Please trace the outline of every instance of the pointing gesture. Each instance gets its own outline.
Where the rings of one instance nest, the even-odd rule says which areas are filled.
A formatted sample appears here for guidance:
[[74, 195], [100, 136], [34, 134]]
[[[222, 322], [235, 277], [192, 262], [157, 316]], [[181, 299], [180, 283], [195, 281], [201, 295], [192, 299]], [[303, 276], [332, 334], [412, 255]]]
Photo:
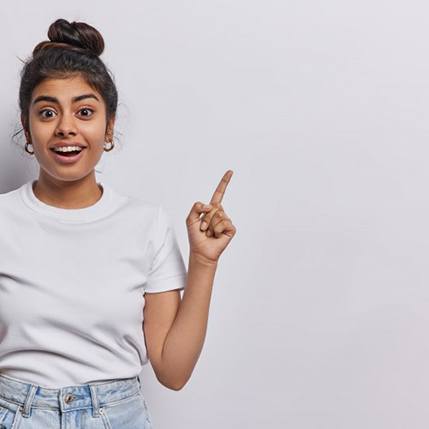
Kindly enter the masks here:
[[228, 170], [224, 175], [221, 180], [213, 194], [213, 195], [210, 201], [210, 204], [216, 204], [216, 203], [220, 204], [222, 200], [225, 193], [225, 191], [233, 173], [232, 170]]
[[233, 170], [227, 170], [220, 181], [215, 190], [209, 204], [205, 204], [200, 201], [195, 202], [186, 220], [190, 246], [190, 252], [206, 263], [211, 264], [216, 264], [221, 254], [234, 236], [237, 231], [231, 220], [226, 214], [221, 204], [223, 198], [227, 187], [233, 174]]

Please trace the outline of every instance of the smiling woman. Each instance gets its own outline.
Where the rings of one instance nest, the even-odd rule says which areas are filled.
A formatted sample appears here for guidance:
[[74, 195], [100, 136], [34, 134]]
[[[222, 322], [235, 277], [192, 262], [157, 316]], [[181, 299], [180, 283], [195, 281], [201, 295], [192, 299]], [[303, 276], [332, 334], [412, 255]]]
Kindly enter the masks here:
[[104, 48], [104, 40], [100, 33], [93, 27], [85, 23], [70, 23], [63, 19], [59, 19], [50, 26], [48, 33], [49, 40], [40, 42], [33, 50], [33, 56], [26, 61], [21, 74], [21, 84], [19, 94], [19, 103], [21, 111], [21, 121], [26, 138], [25, 151], [36, 157], [40, 167], [39, 177], [34, 186], [34, 191], [40, 200], [59, 207], [76, 208], [86, 207], [98, 201], [101, 196], [102, 188], [96, 181], [94, 168], [104, 152], [113, 149], [113, 132], [118, 100], [117, 90], [110, 72], [100, 58]]
[[59, 19], [49, 27], [49, 41], [39, 43], [23, 69], [19, 97], [23, 129], [27, 140], [26, 151], [35, 156], [40, 165], [38, 180], [30, 180], [19, 188], [0, 196], [0, 428], [9, 429], [21, 427], [53, 429], [67, 428], [152, 429], [151, 418], [138, 378], [143, 366], [150, 361], [158, 382], [171, 390], [180, 390], [190, 378], [200, 355], [206, 334], [211, 293], [219, 258], [236, 233], [236, 229], [222, 206], [222, 201], [233, 172], [229, 170], [224, 174], [207, 205], [198, 200], [193, 204], [186, 220], [189, 243], [189, 268], [187, 272], [170, 217], [161, 205], [120, 193], [108, 184], [96, 182], [94, 168], [103, 152], [111, 149], [118, 94], [113, 81], [99, 56], [105, 47], [99, 31], [87, 24]]
[[[118, 192], [106, 182], [97, 183], [94, 168], [102, 155], [113, 148], [113, 130], [117, 106], [117, 89], [100, 56], [104, 48], [103, 38], [95, 28], [85, 23], [60, 19], [52, 23], [48, 32], [49, 40], [38, 44], [22, 69], [19, 96], [22, 126], [27, 140], [24, 150], [35, 157], [40, 166], [38, 179], [29, 181], [17, 189], [0, 195], [0, 414], [0, 428], [9, 429], [23, 426], [50, 429], [66, 426], [75, 429], [93, 427], [116, 429], [152, 428], [151, 418], [138, 378], [143, 365], [149, 361], [143, 327], [146, 289], [153, 293], [168, 292], [176, 297], [185, 286], [186, 268], [167, 214], [161, 206]], [[152, 303], [152, 313], [159, 314], [160, 307]], [[165, 386], [176, 387], [166, 377]], [[158, 330], [153, 335], [162, 340]]]
[[[50, 181], [46, 175], [52, 176], [61, 181], [75, 182], [81, 184], [75, 190], [84, 190], [91, 185], [91, 189], [95, 189], [94, 167], [102, 155], [104, 147], [106, 120], [105, 104], [101, 95], [93, 90], [80, 75], [63, 79], [49, 78], [40, 83], [33, 91], [33, 99], [29, 114], [29, 133], [34, 149], [34, 153], [43, 168], [38, 183], [39, 191], [43, 190], [45, 183]], [[39, 193], [42, 200], [44, 194]]]

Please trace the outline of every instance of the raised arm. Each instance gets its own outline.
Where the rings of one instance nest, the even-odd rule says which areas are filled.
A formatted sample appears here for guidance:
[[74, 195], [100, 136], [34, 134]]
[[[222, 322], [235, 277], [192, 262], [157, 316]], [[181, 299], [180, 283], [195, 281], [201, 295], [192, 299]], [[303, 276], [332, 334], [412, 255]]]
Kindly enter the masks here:
[[[148, 355], [158, 380], [165, 386], [174, 390], [180, 390], [188, 381], [200, 355], [206, 334], [210, 301], [215, 274], [220, 256], [235, 234], [236, 229], [224, 211], [221, 202], [227, 186], [232, 175], [232, 171], [228, 170], [217, 187], [207, 207], [199, 201], [194, 204], [186, 220], [190, 245], [190, 252], [186, 287], [182, 299], [178, 290], [159, 293], [145, 293], [146, 303], [144, 317], [144, 329]], [[207, 228], [202, 227], [203, 220], [208, 224]]]

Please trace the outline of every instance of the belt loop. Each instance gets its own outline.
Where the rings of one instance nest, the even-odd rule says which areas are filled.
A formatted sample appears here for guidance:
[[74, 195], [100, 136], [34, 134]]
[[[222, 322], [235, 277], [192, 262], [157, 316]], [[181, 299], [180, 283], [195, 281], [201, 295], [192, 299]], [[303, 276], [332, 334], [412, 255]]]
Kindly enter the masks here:
[[37, 389], [37, 386], [33, 384], [30, 384], [30, 386], [29, 390], [26, 395], [26, 399], [25, 397], [22, 413], [23, 418], [27, 418], [31, 416], [31, 412], [32, 402], [36, 393]]
[[87, 386], [89, 386], [91, 398], [92, 399], [93, 417], [98, 417], [100, 416], [99, 405], [98, 399], [95, 386], [94, 386], [90, 384]]

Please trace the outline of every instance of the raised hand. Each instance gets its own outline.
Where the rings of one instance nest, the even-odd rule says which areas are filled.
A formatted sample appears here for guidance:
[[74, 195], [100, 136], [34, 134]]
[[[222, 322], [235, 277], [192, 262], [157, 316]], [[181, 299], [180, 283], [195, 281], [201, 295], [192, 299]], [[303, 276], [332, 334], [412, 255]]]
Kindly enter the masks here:
[[226, 215], [221, 203], [226, 189], [233, 174], [233, 170], [228, 170], [222, 178], [214, 192], [209, 204], [205, 204], [200, 201], [195, 202], [186, 220], [191, 254], [196, 256], [201, 260], [210, 264], [216, 264], [220, 256], [236, 233], [236, 228], [232, 223], [231, 219]]

